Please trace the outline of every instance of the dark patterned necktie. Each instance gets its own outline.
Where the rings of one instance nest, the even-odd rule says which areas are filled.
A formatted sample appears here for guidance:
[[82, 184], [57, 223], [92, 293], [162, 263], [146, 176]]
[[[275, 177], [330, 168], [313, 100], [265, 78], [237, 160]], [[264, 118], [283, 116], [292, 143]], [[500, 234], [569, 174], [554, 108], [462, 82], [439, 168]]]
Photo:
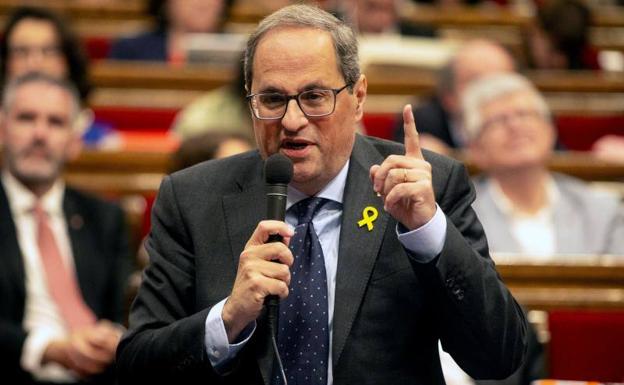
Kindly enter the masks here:
[[[310, 197], [299, 202], [291, 208], [297, 216], [298, 220], [294, 235], [290, 242], [290, 247], [294, 257], [294, 262], [291, 268], [291, 280], [288, 297], [280, 302], [278, 330], [278, 345], [289, 385], [326, 385], [329, 346], [327, 280], [323, 252], [312, 222], [313, 217], [328, 200], [322, 198]], [[282, 384], [279, 374], [275, 372], [273, 384]]]

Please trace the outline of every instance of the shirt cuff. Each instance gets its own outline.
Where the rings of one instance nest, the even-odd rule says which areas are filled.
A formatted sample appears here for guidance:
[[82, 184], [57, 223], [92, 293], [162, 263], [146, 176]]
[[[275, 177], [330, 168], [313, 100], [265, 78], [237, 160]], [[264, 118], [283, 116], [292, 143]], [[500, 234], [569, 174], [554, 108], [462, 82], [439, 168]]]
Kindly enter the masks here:
[[240, 334], [234, 344], [229, 344], [222, 317], [222, 311], [227, 298], [213, 306], [209, 312], [205, 322], [205, 334], [204, 341], [207, 354], [211, 364], [216, 371], [220, 373], [224, 372], [229, 363], [235, 358], [238, 352], [242, 349], [252, 336], [256, 328], [255, 322], [249, 324]]
[[24, 344], [20, 361], [21, 366], [23, 370], [28, 372], [36, 379], [40, 381], [59, 381], [64, 382], [77, 379], [71, 373], [59, 364], [52, 362], [42, 366], [42, 359], [48, 345], [54, 340], [66, 338], [65, 334], [56, 329], [41, 327], [29, 332]]
[[445, 242], [447, 225], [446, 216], [436, 202], [436, 211], [433, 217], [426, 224], [414, 230], [410, 231], [401, 224], [397, 223], [396, 231], [400, 242], [412, 255], [418, 262], [427, 263], [434, 259], [442, 250]]

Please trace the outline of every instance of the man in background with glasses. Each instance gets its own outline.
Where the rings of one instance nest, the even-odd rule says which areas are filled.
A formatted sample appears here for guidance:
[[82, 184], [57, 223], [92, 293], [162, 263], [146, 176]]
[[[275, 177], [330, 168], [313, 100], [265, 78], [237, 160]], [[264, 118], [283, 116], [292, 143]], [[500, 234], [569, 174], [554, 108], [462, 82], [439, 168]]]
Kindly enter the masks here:
[[[205, 163], [170, 176], [164, 179], [153, 213], [152, 231], [146, 245], [151, 261], [131, 313], [130, 330], [117, 349], [121, 383], [171, 380], [181, 383], [270, 384], [444, 384], [437, 349], [438, 339], [470, 375], [479, 378], [506, 378], [520, 365], [523, 357], [526, 323], [522, 312], [494, 269], [480, 224], [470, 206], [475, 195], [462, 165], [420, 149], [410, 105], [404, 108], [406, 146], [356, 134], [356, 126], [362, 117], [368, 83], [357, 62], [357, 43], [351, 29], [329, 14], [308, 5], [286, 7], [263, 20], [249, 39], [245, 57], [246, 88], [259, 150], [219, 161]], [[264, 220], [266, 207], [262, 160], [278, 152], [292, 160], [295, 173], [288, 187], [286, 222]], [[281, 297], [276, 339], [284, 374], [272, 351], [264, 303], [268, 294]], [[270, 235], [280, 234], [285, 242], [266, 243]], [[308, 231], [306, 242], [299, 245], [301, 225]]]
[[471, 157], [484, 173], [476, 181], [477, 197], [475, 208], [489, 236], [492, 251], [498, 253], [512, 253], [532, 256], [534, 262], [553, 262], [565, 256], [568, 263], [571, 256], [613, 254], [624, 255], [624, 209], [617, 195], [591, 188], [585, 183], [565, 175], [550, 173], [548, 163], [553, 151], [556, 133], [546, 101], [525, 77], [515, 74], [489, 75], [469, 85], [464, 96], [464, 115]]

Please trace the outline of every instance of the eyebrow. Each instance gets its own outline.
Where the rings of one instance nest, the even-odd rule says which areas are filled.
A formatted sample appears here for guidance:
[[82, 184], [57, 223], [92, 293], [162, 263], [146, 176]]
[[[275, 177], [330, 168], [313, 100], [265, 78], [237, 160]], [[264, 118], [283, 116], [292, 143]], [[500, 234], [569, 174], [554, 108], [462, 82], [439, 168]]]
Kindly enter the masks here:
[[[297, 93], [316, 89], [330, 89], [331, 87], [314, 82], [315, 83], [310, 83], [301, 88]], [[258, 93], [275, 93], [286, 94], [283, 90], [273, 86], [269, 86], [259, 90]]]

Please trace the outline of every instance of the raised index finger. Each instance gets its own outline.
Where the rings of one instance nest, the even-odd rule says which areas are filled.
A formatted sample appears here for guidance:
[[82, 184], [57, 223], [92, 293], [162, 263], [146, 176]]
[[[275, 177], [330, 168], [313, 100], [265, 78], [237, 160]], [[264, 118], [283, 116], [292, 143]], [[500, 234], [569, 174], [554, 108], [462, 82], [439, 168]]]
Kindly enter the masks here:
[[407, 103], [403, 110], [404, 132], [404, 139], [406, 154], [406, 156], [413, 157], [420, 159], [424, 159], [422, 153], [419, 142], [419, 135], [417, 131], [411, 105]]

